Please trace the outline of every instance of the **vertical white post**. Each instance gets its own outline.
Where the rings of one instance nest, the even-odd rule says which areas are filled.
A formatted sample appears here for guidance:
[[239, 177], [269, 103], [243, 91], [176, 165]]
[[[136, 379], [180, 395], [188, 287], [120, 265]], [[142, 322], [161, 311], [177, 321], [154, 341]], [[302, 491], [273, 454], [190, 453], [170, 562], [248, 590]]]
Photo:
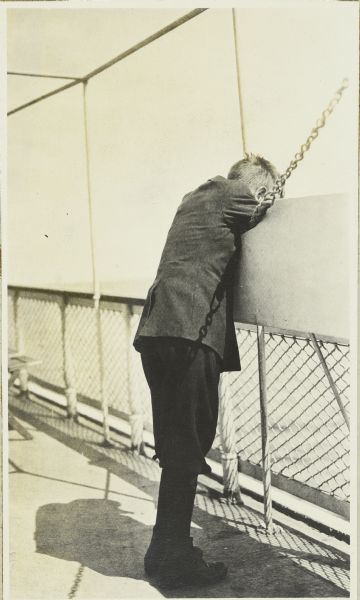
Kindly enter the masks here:
[[130, 413], [129, 419], [131, 430], [131, 448], [135, 453], [144, 454], [144, 443], [143, 439], [144, 419], [141, 400], [138, 388], [136, 355], [132, 345], [132, 325], [133, 313], [131, 305], [126, 305], [126, 313], [127, 337], [126, 341], [127, 353], [128, 392], [128, 397], [131, 414]]
[[100, 397], [103, 420], [103, 444], [107, 446], [111, 445], [110, 433], [108, 401], [105, 389], [105, 371], [103, 347], [103, 343], [101, 321], [101, 312], [99, 300], [96, 299], [94, 309], [95, 313], [97, 340], [98, 360], [99, 370], [100, 392]]
[[263, 473], [264, 495], [264, 514], [266, 530], [271, 534], [274, 530], [272, 516], [271, 481], [271, 459], [269, 441], [268, 412], [267, 407], [266, 365], [264, 326], [257, 326], [258, 363], [259, 377], [260, 404], [261, 422], [262, 453]]
[[238, 478], [238, 459], [236, 449], [236, 437], [228, 381], [228, 373], [222, 373], [219, 386], [219, 428], [222, 451], [221, 455], [223, 472], [224, 496], [230, 500], [233, 504], [244, 505], [242, 498]]
[[86, 94], [88, 81], [83, 81], [83, 108], [84, 128], [85, 150], [86, 181], [87, 189], [89, 225], [91, 252], [91, 261], [93, 280], [93, 294], [96, 332], [100, 385], [100, 398], [103, 417], [103, 427], [104, 445], [110, 445], [110, 433], [108, 403], [104, 388], [104, 381], [105, 369], [104, 365], [100, 302], [100, 286], [97, 271], [96, 240], [94, 223], [93, 204], [90, 168], [90, 154], [89, 133], [87, 109], [87, 98]]
[[[24, 338], [20, 320], [20, 292], [17, 290], [14, 297], [14, 316], [15, 336], [16, 352], [19, 354], [23, 354], [25, 349], [24, 346]], [[19, 383], [20, 393], [25, 396], [28, 394], [28, 371], [25, 365], [19, 371]]]
[[61, 299], [60, 309], [61, 311], [62, 333], [63, 359], [63, 372], [65, 384], [65, 394], [67, 401], [67, 416], [72, 419], [77, 419], [77, 395], [75, 381], [75, 376], [73, 358], [71, 346], [70, 334], [67, 317], [67, 306], [68, 304], [67, 295]]
[[19, 305], [20, 301], [20, 292], [16, 289], [14, 296], [14, 319], [15, 339], [15, 343], [16, 347], [15, 349], [18, 354], [24, 354], [24, 340], [20, 322], [20, 309]]

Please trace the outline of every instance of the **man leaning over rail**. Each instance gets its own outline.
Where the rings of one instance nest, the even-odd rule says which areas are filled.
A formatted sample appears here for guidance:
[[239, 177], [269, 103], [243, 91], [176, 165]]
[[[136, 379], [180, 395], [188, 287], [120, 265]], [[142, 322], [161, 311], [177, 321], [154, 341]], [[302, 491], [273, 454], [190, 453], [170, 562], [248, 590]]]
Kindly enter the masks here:
[[[218, 384], [221, 371], [240, 371], [240, 361], [232, 313], [232, 300], [231, 296], [235, 253], [242, 233], [253, 227], [265, 214], [270, 203], [258, 205], [265, 192], [273, 187], [278, 174], [273, 164], [258, 156], [251, 155], [233, 165], [227, 178], [219, 176], [210, 179], [184, 197], [176, 213], [167, 237], [155, 280], [149, 290], [134, 342], [135, 348], [140, 351], [144, 371], [151, 393], [156, 457], [162, 467], [156, 519], [151, 542], [144, 559], [146, 574], [156, 577], [158, 585], [172, 587], [187, 584], [203, 585], [217, 582], [226, 576], [227, 568], [222, 562], [206, 563], [199, 548], [193, 546], [190, 531], [198, 474], [212, 471], [204, 459], [215, 438], [218, 413]], [[250, 220], [257, 206], [257, 221]]]

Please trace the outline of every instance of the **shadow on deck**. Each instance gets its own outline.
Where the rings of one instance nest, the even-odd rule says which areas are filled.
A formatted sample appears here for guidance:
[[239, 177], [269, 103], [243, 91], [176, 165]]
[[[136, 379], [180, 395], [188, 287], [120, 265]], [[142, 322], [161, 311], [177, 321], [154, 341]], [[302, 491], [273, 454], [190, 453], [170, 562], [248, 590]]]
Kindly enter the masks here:
[[59, 408], [52, 408], [33, 397], [25, 401], [12, 392], [9, 401], [12, 412], [34, 439], [27, 439], [16, 430], [10, 430], [11, 594], [13, 600], [22, 598], [51, 599], [63, 598], [92, 599], [174, 597], [341, 597], [349, 595], [349, 557], [340, 543], [319, 534], [314, 537], [284, 526], [278, 535], [268, 536], [262, 528], [262, 515], [249, 506], [239, 507], [229, 504], [207, 486], [204, 478], [199, 484], [193, 518], [193, 535], [195, 543], [201, 546], [207, 560], [222, 560], [228, 564], [229, 574], [223, 582], [208, 588], [184, 588], [174, 591], [159, 590], [146, 577], [143, 570], [143, 555], [151, 536], [160, 469], [150, 458], [133, 455], [121, 438], [114, 447], [106, 448], [101, 445], [101, 432], [84, 424], [68, 421]]

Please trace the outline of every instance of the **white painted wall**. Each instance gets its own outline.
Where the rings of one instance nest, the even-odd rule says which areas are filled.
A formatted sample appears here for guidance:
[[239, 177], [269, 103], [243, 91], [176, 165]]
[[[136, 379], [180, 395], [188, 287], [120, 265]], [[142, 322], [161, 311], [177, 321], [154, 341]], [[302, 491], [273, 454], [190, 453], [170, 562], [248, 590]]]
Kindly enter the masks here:
[[261, 225], [246, 233], [242, 238], [241, 254], [235, 287], [235, 321], [263, 325], [273, 328], [305, 332], [350, 340], [350, 276], [349, 269], [352, 241], [348, 234], [350, 217], [350, 198], [344, 194], [283, 199], [279, 200]]

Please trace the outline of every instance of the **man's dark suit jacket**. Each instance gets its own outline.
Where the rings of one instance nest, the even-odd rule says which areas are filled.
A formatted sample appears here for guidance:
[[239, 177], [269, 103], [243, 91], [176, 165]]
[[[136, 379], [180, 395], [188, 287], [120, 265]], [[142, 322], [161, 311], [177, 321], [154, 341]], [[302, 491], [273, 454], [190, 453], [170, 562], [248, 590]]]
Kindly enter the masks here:
[[218, 175], [185, 196], [177, 211], [166, 240], [155, 280], [149, 290], [134, 342], [135, 348], [140, 351], [144, 338], [171, 337], [181, 338], [207, 345], [217, 352], [222, 360], [222, 370], [228, 371], [240, 370], [240, 360], [232, 312], [232, 275], [235, 253], [241, 233], [250, 228], [249, 219], [257, 203], [247, 187], [239, 180], [228, 180]]

